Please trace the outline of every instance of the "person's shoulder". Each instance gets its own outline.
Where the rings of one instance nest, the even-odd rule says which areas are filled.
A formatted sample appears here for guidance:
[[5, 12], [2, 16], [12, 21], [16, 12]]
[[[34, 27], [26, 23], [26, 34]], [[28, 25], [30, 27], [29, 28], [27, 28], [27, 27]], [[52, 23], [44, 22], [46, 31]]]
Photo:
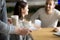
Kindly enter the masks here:
[[39, 13], [39, 14], [43, 11], [44, 11], [45, 8], [40, 8], [34, 13]]
[[54, 9], [55, 14], [56, 14], [60, 15], [60, 11], [58, 9]]
[[54, 12], [60, 12], [58, 9], [54, 9]]
[[45, 8], [42, 8], [38, 9], [38, 11], [41, 10], [45, 10]]

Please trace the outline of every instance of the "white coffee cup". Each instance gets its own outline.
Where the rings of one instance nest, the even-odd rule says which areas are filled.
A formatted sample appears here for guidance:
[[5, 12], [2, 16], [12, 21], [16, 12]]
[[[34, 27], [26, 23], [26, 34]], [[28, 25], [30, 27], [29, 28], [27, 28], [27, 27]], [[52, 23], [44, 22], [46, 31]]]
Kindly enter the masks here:
[[13, 25], [18, 26], [18, 18], [19, 20], [18, 15], [13, 15], [11, 16]]

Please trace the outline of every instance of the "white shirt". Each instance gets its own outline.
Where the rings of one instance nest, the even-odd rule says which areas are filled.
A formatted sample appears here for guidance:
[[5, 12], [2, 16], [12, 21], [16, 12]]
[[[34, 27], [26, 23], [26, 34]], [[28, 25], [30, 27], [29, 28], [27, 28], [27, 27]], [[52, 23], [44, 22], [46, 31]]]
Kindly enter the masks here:
[[57, 9], [53, 9], [53, 13], [49, 14], [48, 15], [45, 11], [45, 8], [41, 8], [43, 9], [39, 9], [31, 18], [32, 22], [33, 21], [37, 18], [40, 18], [41, 22], [41, 26], [44, 27], [56, 27], [57, 26], [58, 20], [60, 17], [60, 13]]
[[28, 28], [30, 30], [36, 30], [38, 28], [34, 27], [34, 25], [30, 22], [32, 21], [27, 21], [19, 20], [20, 29], [21, 28]]

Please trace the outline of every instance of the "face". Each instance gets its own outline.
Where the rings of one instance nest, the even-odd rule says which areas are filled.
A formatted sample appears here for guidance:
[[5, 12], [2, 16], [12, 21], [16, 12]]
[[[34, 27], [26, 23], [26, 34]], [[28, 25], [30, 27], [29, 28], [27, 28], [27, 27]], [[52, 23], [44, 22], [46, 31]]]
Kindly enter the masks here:
[[28, 10], [29, 12], [28, 5], [26, 5], [26, 7], [22, 9], [22, 14], [24, 15], [28, 15]]
[[51, 1], [47, 0], [46, 3], [46, 7], [45, 8], [47, 12], [50, 11], [52, 11], [53, 10], [55, 6], [54, 1], [50, 0]]

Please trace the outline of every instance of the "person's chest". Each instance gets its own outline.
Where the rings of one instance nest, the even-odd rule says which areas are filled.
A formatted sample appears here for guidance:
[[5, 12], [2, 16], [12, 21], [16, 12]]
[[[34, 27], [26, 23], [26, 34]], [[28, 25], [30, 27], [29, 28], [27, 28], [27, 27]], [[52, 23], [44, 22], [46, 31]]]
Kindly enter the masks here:
[[40, 15], [40, 18], [42, 22], [52, 22], [58, 20], [56, 14], [55, 16], [54, 12], [51, 14], [46, 14], [45, 10], [44, 13], [43, 11]]

